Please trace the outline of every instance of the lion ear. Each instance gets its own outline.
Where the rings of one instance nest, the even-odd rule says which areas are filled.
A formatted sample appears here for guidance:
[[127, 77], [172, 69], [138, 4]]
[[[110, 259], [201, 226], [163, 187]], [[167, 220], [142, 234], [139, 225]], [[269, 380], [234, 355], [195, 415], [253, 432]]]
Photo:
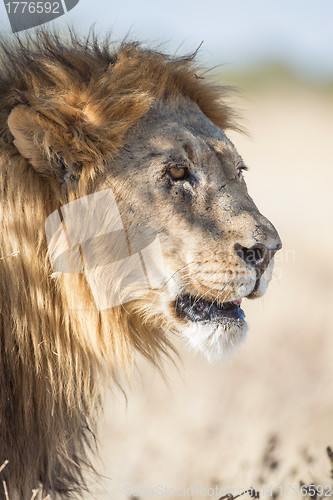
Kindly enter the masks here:
[[10, 131], [14, 138], [13, 143], [22, 156], [27, 159], [37, 172], [45, 176], [51, 177], [63, 181], [68, 174], [72, 174], [69, 161], [67, 164], [59, 151], [53, 138], [60, 134], [55, 128], [60, 126], [42, 114], [38, 113], [32, 108], [22, 105], [17, 105], [11, 112], [8, 118], [8, 126]]

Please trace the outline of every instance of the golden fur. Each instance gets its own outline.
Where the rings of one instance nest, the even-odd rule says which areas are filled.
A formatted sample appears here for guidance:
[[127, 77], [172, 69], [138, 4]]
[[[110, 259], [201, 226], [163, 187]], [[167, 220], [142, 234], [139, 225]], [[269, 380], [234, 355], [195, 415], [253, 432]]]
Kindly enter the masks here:
[[[0, 465], [6, 458], [10, 461], [0, 477], [7, 482], [10, 498], [30, 498], [32, 488], [42, 485], [44, 493], [65, 496], [84, 487], [82, 472], [88, 464], [85, 449], [93, 444], [96, 411], [101, 402], [101, 392], [111, 373], [117, 383], [118, 368], [127, 370], [131, 365], [135, 349], [158, 365], [160, 354], [164, 355], [170, 346], [165, 334], [167, 327], [165, 317], [136, 306], [118, 307], [99, 313], [92, 305], [92, 299], [82, 275], [54, 275], [47, 253], [44, 225], [48, 215], [70, 200], [94, 191], [94, 181], [121, 148], [127, 132], [158, 101], [176, 102], [183, 97], [194, 102], [212, 122], [223, 129], [233, 126], [233, 114], [222, 100], [226, 89], [216, 87], [197, 77], [192, 57], [174, 58], [149, 50], [145, 50], [135, 43], [125, 43], [113, 48], [108, 42], [100, 43], [93, 37], [81, 42], [73, 34], [67, 42], [55, 35], [40, 32], [36, 37], [11, 44], [3, 42], [1, 49], [0, 94], [0, 170], [1, 204], [0, 292], [1, 296], [0, 385]], [[79, 303], [78, 311], [72, 306]]]

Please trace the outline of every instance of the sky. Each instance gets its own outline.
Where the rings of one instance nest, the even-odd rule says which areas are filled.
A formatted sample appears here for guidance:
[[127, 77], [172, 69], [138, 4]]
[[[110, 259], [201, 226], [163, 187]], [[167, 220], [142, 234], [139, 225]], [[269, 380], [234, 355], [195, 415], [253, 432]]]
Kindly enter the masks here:
[[249, 66], [267, 60], [285, 63], [303, 74], [333, 77], [333, 0], [162, 0], [80, 0], [77, 6], [54, 23], [62, 27], [68, 22], [84, 33], [94, 22], [97, 33], [105, 33], [111, 30], [114, 39], [121, 39], [129, 33], [130, 38], [148, 42], [155, 46], [161, 43], [163, 51], [181, 54], [191, 52], [203, 41], [200, 57], [205, 64], [226, 64], [232, 69]]

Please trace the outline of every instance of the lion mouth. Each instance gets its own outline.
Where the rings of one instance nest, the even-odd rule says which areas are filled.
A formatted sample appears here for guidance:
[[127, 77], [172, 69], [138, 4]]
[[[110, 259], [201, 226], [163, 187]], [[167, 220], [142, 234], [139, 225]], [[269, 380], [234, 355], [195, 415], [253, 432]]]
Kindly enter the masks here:
[[226, 320], [233, 321], [245, 321], [245, 314], [241, 307], [241, 300], [236, 300], [219, 304], [202, 299], [199, 299], [187, 294], [176, 297], [175, 310], [178, 317], [184, 319], [186, 318], [193, 322], [207, 322], [222, 323]]

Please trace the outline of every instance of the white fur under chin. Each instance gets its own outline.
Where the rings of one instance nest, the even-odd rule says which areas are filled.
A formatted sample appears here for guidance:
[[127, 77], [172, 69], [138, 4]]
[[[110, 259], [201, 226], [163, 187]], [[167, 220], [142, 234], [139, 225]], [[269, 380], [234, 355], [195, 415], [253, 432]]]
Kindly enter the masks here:
[[221, 324], [211, 323], [194, 323], [182, 330], [181, 335], [186, 339], [188, 347], [193, 351], [202, 353], [210, 363], [215, 363], [224, 360], [245, 340], [248, 328], [246, 323], [244, 321], [236, 322], [232, 321], [230, 325], [222, 326]]

